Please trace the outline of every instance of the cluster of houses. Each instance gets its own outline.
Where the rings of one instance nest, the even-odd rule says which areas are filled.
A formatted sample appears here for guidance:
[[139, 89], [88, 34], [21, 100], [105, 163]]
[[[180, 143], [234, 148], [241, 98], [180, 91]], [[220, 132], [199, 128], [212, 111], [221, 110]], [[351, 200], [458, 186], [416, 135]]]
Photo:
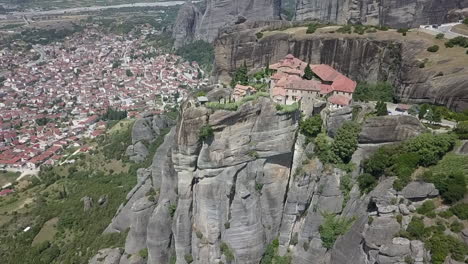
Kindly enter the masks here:
[[[276, 72], [270, 77], [270, 96], [276, 103], [288, 105], [300, 102], [303, 104], [312, 104], [316, 100], [326, 100], [330, 109], [338, 109], [351, 104], [353, 94], [356, 88], [357, 83], [339, 72], [330, 66], [325, 64], [309, 65], [312, 72], [312, 78], [308, 79], [304, 78], [307, 63], [289, 54], [283, 59], [276, 63], [268, 67]], [[255, 88], [249, 86], [237, 85], [234, 89], [232, 97], [236, 100], [244, 96], [256, 92]]]
[[21, 171], [37, 168], [43, 164], [55, 164], [61, 157], [61, 152], [70, 145], [79, 145], [82, 137], [97, 137], [106, 130], [105, 123], [98, 120], [109, 108], [127, 112], [129, 117], [133, 117], [142, 112], [161, 111], [186, 97], [189, 89], [194, 88], [207, 83], [206, 79], [200, 79], [200, 69], [197, 63], [186, 63], [181, 57], [171, 54], [164, 54], [155, 48], [147, 45], [144, 38], [152, 32], [146, 29], [139, 37], [121, 36], [103, 32], [93, 28], [89, 28], [66, 39], [62, 42], [39, 46], [19, 54], [15, 43], [0, 51], [0, 73], [2, 77], [0, 84], [0, 169]]

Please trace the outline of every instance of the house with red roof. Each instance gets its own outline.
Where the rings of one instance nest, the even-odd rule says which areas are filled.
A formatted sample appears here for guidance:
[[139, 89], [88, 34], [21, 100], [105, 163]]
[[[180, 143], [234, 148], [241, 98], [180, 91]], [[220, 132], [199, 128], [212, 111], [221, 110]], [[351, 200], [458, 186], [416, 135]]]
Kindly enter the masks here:
[[301, 101], [305, 103], [309, 102], [315, 99], [322, 98], [327, 101], [330, 108], [335, 109], [349, 105], [352, 101], [352, 96], [355, 90], [357, 83], [339, 72], [332, 67], [324, 64], [314, 65], [310, 65], [312, 71], [314, 76], [310, 81], [303, 78], [307, 63], [296, 58], [290, 54], [282, 60], [274, 64], [269, 66], [269, 68], [276, 71], [271, 77], [270, 88], [270, 92], [271, 96], [275, 102], [283, 104], [292, 104]]
[[254, 87], [250, 86], [246, 86], [238, 84], [237, 84], [234, 89], [232, 96], [235, 102], [241, 99], [246, 96], [253, 94], [257, 91], [256, 90]]

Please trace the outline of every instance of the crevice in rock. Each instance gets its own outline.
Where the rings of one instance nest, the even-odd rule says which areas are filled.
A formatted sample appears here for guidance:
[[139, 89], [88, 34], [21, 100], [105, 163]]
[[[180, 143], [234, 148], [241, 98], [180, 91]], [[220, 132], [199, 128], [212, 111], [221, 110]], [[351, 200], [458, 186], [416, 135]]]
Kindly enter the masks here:
[[229, 199], [229, 204], [228, 213], [229, 211], [228, 217], [228, 221], [230, 221], [231, 217], [231, 208], [234, 198], [235, 198], [236, 188], [237, 179], [239, 172], [246, 168], [247, 164], [247, 163], [243, 166], [238, 170], [236, 172], [233, 177], [233, 179], [231, 189], [228, 197]]

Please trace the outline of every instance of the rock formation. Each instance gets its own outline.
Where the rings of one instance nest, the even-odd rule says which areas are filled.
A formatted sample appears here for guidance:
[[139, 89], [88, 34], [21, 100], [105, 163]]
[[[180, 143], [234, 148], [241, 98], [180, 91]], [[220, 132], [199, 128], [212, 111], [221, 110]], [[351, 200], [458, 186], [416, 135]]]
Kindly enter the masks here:
[[[289, 22], [283, 21], [270, 21], [268, 22], [248, 22], [223, 29], [215, 43], [215, 68], [214, 73], [221, 82], [229, 82], [231, 73], [245, 62], [249, 68], [257, 69], [278, 61], [290, 53], [301, 60], [316, 64], [324, 63], [330, 65], [344, 74], [357, 81], [373, 82], [378, 81], [388, 81], [394, 84], [396, 97], [404, 101], [419, 103], [431, 103], [445, 105], [457, 111], [468, 109], [468, 95], [466, 83], [468, 82], [468, 65], [453, 57], [441, 58], [426, 52], [426, 48], [434, 44], [425, 38], [415, 39], [401, 39], [401, 34], [394, 32], [379, 32], [367, 35], [322, 33], [308, 34], [304, 32], [293, 33], [277, 30], [293, 25]], [[421, 62], [428, 59], [432, 62], [432, 66], [421, 68]], [[274, 31], [265, 33], [259, 40], [255, 34], [262, 31]], [[460, 48], [459, 54], [464, 56], [464, 51]]]
[[[421, 241], [395, 237], [397, 233], [408, 225], [414, 211], [424, 200], [438, 195], [434, 185], [416, 182], [411, 183], [399, 193], [393, 189], [393, 178], [385, 178], [369, 195], [362, 195], [355, 184], [343, 189], [345, 179], [355, 182], [359, 167], [351, 174], [324, 164], [314, 156], [314, 143], [306, 143], [305, 137], [297, 133], [299, 113], [280, 113], [268, 98], [260, 98], [241, 105], [237, 111], [212, 110], [198, 105], [195, 100], [189, 100], [183, 104], [177, 126], [171, 129], [154, 156], [152, 166], [137, 171], [138, 182], [119, 209], [106, 232], [128, 232], [125, 247], [102, 250], [89, 261], [94, 264], [117, 264], [170, 263], [175, 260], [177, 264], [246, 263], [256, 264], [260, 263], [268, 246], [275, 242], [278, 248], [275, 254], [289, 257], [292, 263], [344, 264], [349, 263], [402, 263], [410, 259], [415, 263], [421, 264], [430, 257]], [[353, 220], [349, 231], [338, 239], [332, 249], [325, 248], [319, 231], [326, 213], [332, 213]], [[353, 163], [363, 159], [369, 151], [363, 148], [353, 156]], [[402, 133], [395, 139], [412, 136], [412, 133]], [[383, 127], [388, 123], [387, 118], [380, 118]], [[200, 134], [207, 126], [212, 133]], [[138, 136], [141, 129], [134, 129]], [[398, 215], [403, 221], [396, 221]], [[379, 122], [373, 119], [372, 124]]]
[[157, 115], [151, 116], [152, 115], [136, 120], [133, 126], [132, 131], [132, 145], [128, 146], [126, 153], [130, 160], [138, 163], [144, 161], [148, 155], [149, 151], [147, 147], [147, 144], [151, 143], [160, 135], [162, 130], [166, 129], [170, 126], [173, 125], [174, 121], [164, 116]]
[[426, 129], [417, 118], [410, 116], [382, 116], [367, 119], [364, 123], [359, 138], [359, 143], [364, 144], [392, 143], [405, 140], [423, 133]]
[[449, 21], [449, 13], [461, 8], [468, 7], [468, 2], [464, 0], [441, 1], [435, 0], [410, 1], [402, 0], [389, 1], [369, 0], [298, 0], [296, 4], [296, 20], [317, 20], [337, 24], [358, 23], [372, 25], [385, 25], [400, 28], [400, 27], [411, 28], [417, 27], [422, 24], [438, 24]]
[[175, 47], [177, 48], [193, 40], [203, 40], [209, 42], [213, 42], [221, 28], [238, 23], [242, 23], [246, 21], [267, 20], [279, 19], [280, 12], [281, 0], [208, 0], [206, 3], [206, 8], [204, 12], [200, 12], [193, 4], [189, 2], [182, 6], [179, 12], [174, 26], [173, 35], [175, 39]]
[[194, 40], [195, 33], [200, 22], [201, 13], [195, 5], [190, 2], [185, 3], [187, 4], [182, 5], [178, 12], [177, 16], [176, 21], [173, 28], [173, 37], [175, 41], [174, 44], [175, 48], [178, 48]]

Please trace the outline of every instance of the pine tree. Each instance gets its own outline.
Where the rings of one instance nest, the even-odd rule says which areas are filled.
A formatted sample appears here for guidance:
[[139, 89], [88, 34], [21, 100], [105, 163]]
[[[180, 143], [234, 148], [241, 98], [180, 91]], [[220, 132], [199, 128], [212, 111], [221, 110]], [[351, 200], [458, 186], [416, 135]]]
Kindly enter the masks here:
[[380, 102], [377, 102], [376, 108], [376, 112], [377, 116], [383, 116], [388, 115], [387, 104], [382, 101], [378, 101]]
[[234, 76], [231, 81], [231, 87], [235, 88], [236, 84], [248, 85], [248, 69], [246, 63], [244, 62], [243, 66], [239, 67], [234, 74]]
[[305, 69], [303, 78], [309, 80], [311, 80], [312, 79], [314, 74], [313, 73], [311, 69], [310, 64], [307, 64], [306, 68]]

